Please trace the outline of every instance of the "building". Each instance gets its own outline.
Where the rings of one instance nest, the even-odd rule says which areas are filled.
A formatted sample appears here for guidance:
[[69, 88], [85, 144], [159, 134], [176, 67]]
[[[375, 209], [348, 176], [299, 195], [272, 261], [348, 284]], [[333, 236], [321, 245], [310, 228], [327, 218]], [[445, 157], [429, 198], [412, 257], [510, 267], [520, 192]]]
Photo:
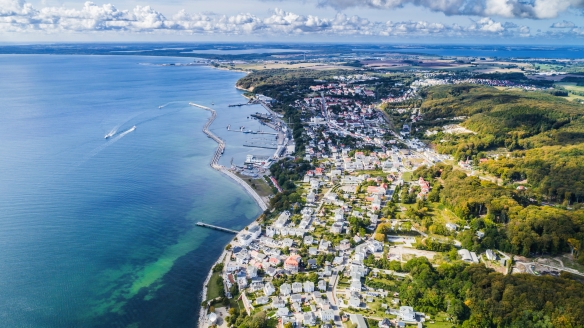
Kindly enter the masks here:
[[339, 246], [339, 250], [344, 251], [349, 250], [351, 247], [350, 241], [346, 239], [342, 239], [344, 240], [341, 240]]
[[286, 303], [284, 299], [276, 296], [272, 298], [272, 308], [284, 308], [286, 305]]
[[498, 260], [498, 256], [492, 251], [494, 250], [488, 249], [487, 249], [485, 253], [488, 260], [494, 261]]
[[448, 229], [450, 231], [457, 231], [459, 228], [460, 227], [456, 224], [450, 223], [446, 223], [445, 225], [446, 229]]
[[335, 222], [331, 227], [330, 231], [334, 234], [340, 234], [342, 232], [343, 228], [343, 223], [339, 222]]
[[383, 243], [380, 242], [376, 240], [373, 240], [368, 243], [368, 245], [367, 249], [373, 253], [383, 252]]
[[362, 288], [362, 285], [360, 281], [358, 280], [353, 280], [351, 283], [350, 287], [350, 291], [355, 292], [360, 292]]
[[280, 286], [280, 295], [286, 296], [291, 294], [291, 285], [287, 283], [285, 283]]
[[326, 291], [327, 289], [327, 284], [325, 280], [322, 280], [318, 281], [318, 289], [321, 291]]
[[294, 282], [293, 284], [292, 282], [292, 292], [295, 293], [301, 293], [303, 289], [302, 283], [298, 282]]
[[351, 314], [350, 317], [351, 322], [354, 324], [356, 324], [357, 328], [366, 328], [368, 327], [365, 320], [362, 315], [356, 314]]
[[303, 324], [307, 326], [312, 326], [316, 325], [316, 317], [313, 312], [305, 312], [303, 315]]
[[299, 265], [301, 261], [301, 257], [298, 254], [294, 254], [289, 256], [286, 260], [284, 264], [284, 269], [288, 271], [293, 274], [298, 273]]
[[287, 211], [283, 211], [273, 225], [274, 227], [280, 229], [284, 227], [288, 222], [290, 217], [290, 213]]
[[473, 263], [479, 263], [478, 256], [477, 258], [476, 253], [468, 251], [467, 249], [460, 249], [458, 252], [458, 253], [461, 257], [463, 261]]
[[385, 318], [381, 320], [378, 325], [379, 328], [389, 328], [393, 327], [393, 326], [389, 320], [390, 319]]
[[334, 316], [335, 318], [334, 312], [332, 309], [328, 309], [324, 310], [325, 309], [321, 310], [321, 321], [324, 323], [330, 321], [334, 321]]
[[351, 296], [348, 303], [350, 307], [359, 308], [361, 304], [359, 297], [355, 296]]
[[269, 301], [269, 297], [265, 296], [261, 296], [263, 297], [258, 297], [256, 300], [256, 304], [259, 305], [264, 305], [268, 303]]
[[303, 283], [304, 292], [309, 293], [313, 292], [315, 287], [314, 283], [311, 281], [307, 281]]
[[289, 316], [289, 312], [290, 312], [288, 308], [286, 307], [282, 307], [284, 308], [278, 308], [276, 315], [280, 317], [284, 317]]
[[261, 233], [261, 228], [257, 223], [253, 223], [255, 224], [250, 225], [247, 231], [251, 236], [251, 238], [255, 240], [256, 239], [260, 237]]
[[276, 289], [275, 288], [271, 282], [267, 282], [264, 287], [264, 294], [267, 296], [271, 296], [274, 292], [275, 294]]
[[254, 278], [258, 276], [257, 271], [259, 270], [255, 267], [250, 265], [250, 266], [247, 267], [247, 274], [250, 279]]
[[292, 303], [296, 303], [300, 304], [302, 301], [302, 296], [299, 294], [292, 294], [290, 297], [290, 302]]
[[399, 314], [398, 316], [404, 321], [416, 321], [416, 315], [412, 307], [406, 306], [401, 306], [399, 310]]
[[251, 292], [255, 292], [258, 291], [263, 290], [264, 286], [265, 285], [261, 282], [252, 282], [250, 286], [250, 290]]

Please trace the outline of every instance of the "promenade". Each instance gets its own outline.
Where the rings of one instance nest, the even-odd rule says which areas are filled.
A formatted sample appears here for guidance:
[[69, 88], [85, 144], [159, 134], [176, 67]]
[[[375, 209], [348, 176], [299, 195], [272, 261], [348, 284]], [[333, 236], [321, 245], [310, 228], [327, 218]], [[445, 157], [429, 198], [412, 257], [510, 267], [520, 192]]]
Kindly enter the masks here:
[[231, 178], [240, 184], [254, 199], [264, 212], [268, 207], [264, 201], [255, 191], [252, 187], [232, 172], [223, 166], [218, 164], [219, 160], [224, 152], [225, 148], [225, 142], [220, 138], [214, 134], [209, 130], [210, 125], [212, 124], [216, 117], [216, 111], [208, 107], [197, 104], [190, 102], [189, 105], [203, 109], [211, 112], [212, 116], [203, 127], [203, 132], [209, 137], [218, 143], [218, 147], [215, 152], [210, 164], [212, 168], [223, 173]]

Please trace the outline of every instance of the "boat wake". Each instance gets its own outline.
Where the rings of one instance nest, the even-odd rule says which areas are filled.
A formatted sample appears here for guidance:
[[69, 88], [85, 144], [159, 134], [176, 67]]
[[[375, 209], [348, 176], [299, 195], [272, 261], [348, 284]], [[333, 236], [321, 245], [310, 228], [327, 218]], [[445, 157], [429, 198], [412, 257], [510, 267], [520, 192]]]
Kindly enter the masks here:
[[122, 132], [115, 134], [108, 138], [107, 142], [97, 147], [90, 152], [85, 156], [84, 156], [82, 160], [75, 165], [73, 166], [79, 166], [83, 164], [93, 157], [95, 156], [108, 147], [112, 145], [119, 140], [128, 134], [136, 130], [136, 126], [132, 126], [132, 127]]
[[184, 103], [184, 101], [172, 101], [167, 103], [166, 103], [162, 105], [158, 106], [158, 109], [162, 109], [168, 106], [169, 105], [176, 103]]

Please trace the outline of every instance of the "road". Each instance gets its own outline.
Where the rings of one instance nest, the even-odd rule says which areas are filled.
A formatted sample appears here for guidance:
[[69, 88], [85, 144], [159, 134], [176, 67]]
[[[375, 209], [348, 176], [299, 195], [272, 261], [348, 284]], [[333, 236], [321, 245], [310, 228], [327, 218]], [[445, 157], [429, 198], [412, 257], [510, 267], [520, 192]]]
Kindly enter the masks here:
[[327, 299], [329, 299], [331, 304], [331, 307], [335, 314], [335, 326], [339, 327], [343, 327], [340, 315], [340, 311], [338, 305], [336, 293], [336, 288], [338, 283], [339, 277], [338, 275], [342, 272], [338, 272], [331, 275], [329, 287], [327, 290]]

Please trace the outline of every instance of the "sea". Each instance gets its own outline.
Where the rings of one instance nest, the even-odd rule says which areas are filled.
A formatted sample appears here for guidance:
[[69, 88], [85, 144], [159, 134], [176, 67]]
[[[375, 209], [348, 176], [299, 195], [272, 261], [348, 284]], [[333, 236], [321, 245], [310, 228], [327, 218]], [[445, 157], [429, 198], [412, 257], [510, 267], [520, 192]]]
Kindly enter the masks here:
[[262, 211], [242, 187], [209, 166], [216, 144], [201, 131], [211, 113], [188, 104], [192, 102], [214, 108], [218, 115], [211, 129], [228, 143], [221, 163], [242, 165], [247, 154], [269, 156], [274, 150], [242, 146], [259, 137], [226, 130], [228, 125], [257, 130], [263, 128], [249, 115], [266, 110], [258, 106], [227, 107], [246, 100], [234, 86], [243, 73], [215, 69], [207, 66], [183, 66], [193, 60], [186, 58], [131, 56], [0, 55], [0, 192], [0, 327], [196, 327], [203, 284], [209, 270], [233, 235], [196, 226], [198, 220], [238, 230], [253, 221]]

